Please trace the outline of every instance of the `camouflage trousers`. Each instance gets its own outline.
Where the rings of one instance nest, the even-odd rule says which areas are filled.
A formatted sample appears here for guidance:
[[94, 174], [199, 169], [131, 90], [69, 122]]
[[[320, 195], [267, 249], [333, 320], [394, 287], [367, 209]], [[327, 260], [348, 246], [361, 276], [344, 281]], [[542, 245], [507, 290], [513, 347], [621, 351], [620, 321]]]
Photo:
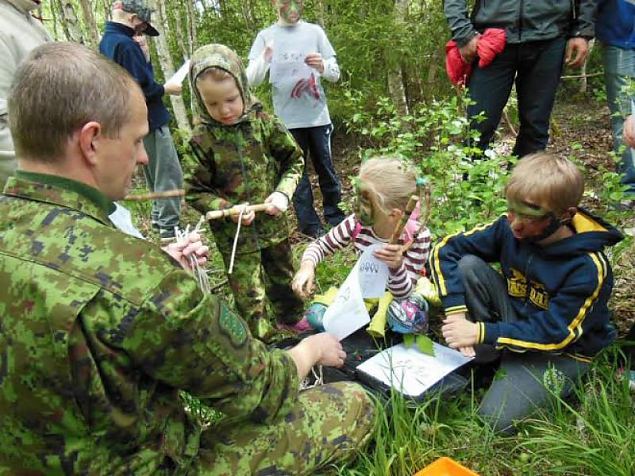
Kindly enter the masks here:
[[272, 425], [259, 425], [252, 422], [215, 427], [202, 434], [199, 456], [188, 473], [201, 476], [240, 476], [244, 475], [267, 476], [308, 475], [328, 471], [330, 465], [341, 464], [351, 460], [363, 449], [373, 432], [374, 420], [374, 404], [361, 386], [348, 382], [339, 382], [309, 389], [300, 393], [295, 409], [282, 420]]
[[[301, 318], [304, 303], [292, 292], [291, 283], [294, 273], [291, 250], [288, 239], [281, 243], [249, 254], [236, 255], [232, 274], [227, 276], [235, 301], [236, 307], [241, 316], [248, 324], [253, 336], [265, 342], [270, 342], [280, 332], [277, 328], [277, 323], [293, 324]], [[231, 250], [220, 250], [226, 269], [229, 269]]]

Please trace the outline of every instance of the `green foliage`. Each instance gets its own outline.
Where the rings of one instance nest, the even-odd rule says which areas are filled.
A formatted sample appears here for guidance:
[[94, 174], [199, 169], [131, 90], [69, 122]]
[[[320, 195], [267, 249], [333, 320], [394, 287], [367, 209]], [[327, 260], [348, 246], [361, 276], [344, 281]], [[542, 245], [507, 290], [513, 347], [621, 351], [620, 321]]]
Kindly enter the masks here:
[[[350, 114], [347, 108], [346, 90], [364, 91], [365, 105], [372, 107], [375, 97], [388, 95], [387, 74], [389, 70], [402, 70], [408, 103], [414, 104], [437, 93], [451, 91], [444, 70], [444, 45], [450, 35], [443, 13], [441, 2], [437, 0], [411, 0], [402, 20], [395, 13], [395, 4], [393, 0], [381, 0], [370, 2], [363, 0], [332, 0], [327, 2], [305, 2], [303, 20], [319, 24], [324, 28], [336, 52], [342, 72], [342, 78], [338, 84], [326, 84], [330, 110], [334, 123], [338, 124], [348, 119]], [[236, 50], [246, 61], [252, 43], [258, 31], [276, 22], [276, 14], [269, 0], [246, 1], [223, 1], [199, 14], [197, 24], [198, 38], [195, 47], [210, 43], [223, 43]], [[270, 106], [270, 85], [266, 84], [256, 89], [257, 96], [261, 98], [266, 106]], [[171, 39], [172, 48], [177, 51], [177, 39]], [[177, 15], [180, 10], [175, 8], [169, 15]]]
[[400, 155], [412, 161], [424, 176], [430, 178], [432, 189], [431, 215], [429, 225], [435, 235], [442, 236], [491, 220], [505, 211], [506, 205], [503, 194], [507, 168], [516, 161], [513, 157], [500, 155], [490, 150], [483, 154], [473, 145], [478, 138], [478, 133], [470, 127], [470, 121], [466, 118], [465, 109], [468, 99], [464, 96], [455, 96], [441, 100], [434, 100], [413, 110], [410, 115], [403, 116], [399, 115], [392, 101], [384, 97], [378, 98], [376, 109], [370, 113], [364, 104], [362, 94], [348, 90], [346, 94], [351, 118], [347, 123], [349, 131], [360, 135], [366, 139], [368, 146], [360, 152], [362, 160], [375, 155]]

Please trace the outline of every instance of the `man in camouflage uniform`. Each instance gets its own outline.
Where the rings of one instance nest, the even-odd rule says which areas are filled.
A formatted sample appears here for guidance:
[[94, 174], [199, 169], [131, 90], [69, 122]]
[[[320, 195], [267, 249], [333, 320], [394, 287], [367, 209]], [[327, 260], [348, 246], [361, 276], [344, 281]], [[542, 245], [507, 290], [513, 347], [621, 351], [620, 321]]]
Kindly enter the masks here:
[[[244, 70], [238, 56], [226, 46], [217, 44], [200, 47], [191, 58], [190, 77], [200, 122], [193, 132], [191, 143], [193, 157], [186, 159], [183, 164], [188, 203], [202, 213], [247, 202], [254, 204], [280, 199], [284, 210], [302, 175], [304, 163], [301, 150], [280, 119], [264, 112], [261, 105], [250, 94]], [[300, 320], [303, 308], [302, 301], [295, 296], [290, 285], [294, 273], [291, 250], [288, 238], [290, 233], [286, 213], [276, 214], [260, 213], [243, 221], [238, 240], [233, 274], [227, 274], [238, 310], [248, 323], [253, 335], [268, 342], [275, 337], [277, 320], [292, 325]], [[228, 123], [221, 120], [228, 116], [214, 117], [208, 110], [208, 102], [201, 81], [210, 82], [214, 92], [227, 81], [232, 82], [243, 103], [242, 110], [237, 106], [237, 117]], [[237, 226], [228, 218], [209, 222], [218, 248], [228, 270]], [[219, 80], [208, 77], [216, 69]]]
[[[333, 384], [298, 393], [299, 381], [314, 364], [341, 365], [345, 356], [338, 342], [326, 333], [311, 336], [292, 349], [269, 351], [250, 335], [245, 323], [213, 295], [204, 295], [194, 279], [160, 248], [116, 230], [107, 219], [113, 201], [126, 195], [135, 167], [148, 161], [142, 142], [148, 128], [143, 94], [124, 70], [92, 51], [78, 44], [53, 43], [36, 48], [18, 70], [9, 97], [10, 124], [18, 159], [18, 173], [7, 182], [0, 204], [0, 474], [124, 474], [145, 475], [170, 474], [231, 475], [311, 474], [330, 463], [340, 463], [354, 456], [370, 434], [373, 408], [363, 389], [353, 384]], [[224, 414], [224, 421], [207, 431], [188, 413], [178, 395], [183, 389]], [[45, 87], [57, 95], [41, 95]]]

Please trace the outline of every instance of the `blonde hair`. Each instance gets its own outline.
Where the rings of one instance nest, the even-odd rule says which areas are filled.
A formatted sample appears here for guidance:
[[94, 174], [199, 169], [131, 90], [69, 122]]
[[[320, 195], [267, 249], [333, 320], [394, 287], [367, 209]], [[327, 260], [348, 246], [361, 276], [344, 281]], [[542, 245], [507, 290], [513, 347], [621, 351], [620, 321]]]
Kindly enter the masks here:
[[214, 66], [206, 69], [197, 76], [196, 81], [198, 81], [206, 79], [210, 79], [216, 82], [222, 82], [228, 79], [235, 80], [234, 76], [226, 70], [219, 67]]
[[394, 208], [404, 210], [411, 196], [417, 193], [417, 174], [415, 169], [407, 165], [404, 161], [394, 157], [376, 157], [363, 162], [360, 168], [359, 175], [361, 190], [369, 193], [373, 200], [380, 209], [387, 213]]
[[582, 174], [575, 164], [566, 158], [560, 158], [544, 152], [540, 152], [528, 155], [521, 159], [514, 168], [505, 189], [506, 199], [517, 201], [530, 201], [556, 214], [561, 214], [569, 208], [578, 206], [584, 191], [584, 180]]

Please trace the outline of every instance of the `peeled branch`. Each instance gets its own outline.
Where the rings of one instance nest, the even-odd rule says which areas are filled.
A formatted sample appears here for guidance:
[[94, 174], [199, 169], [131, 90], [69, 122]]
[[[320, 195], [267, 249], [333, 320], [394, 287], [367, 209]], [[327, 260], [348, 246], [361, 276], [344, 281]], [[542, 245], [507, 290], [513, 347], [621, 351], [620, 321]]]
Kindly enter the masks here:
[[208, 221], [226, 217], [236, 216], [240, 215], [241, 212], [248, 213], [252, 211], [259, 212], [266, 211], [272, 204], [263, 203], [261, 204], [257, 204], [245, 206], [239, 205], [234, 206], [229, 208], [218, 210], [213, 210], [206, 213], [205, 217]]

